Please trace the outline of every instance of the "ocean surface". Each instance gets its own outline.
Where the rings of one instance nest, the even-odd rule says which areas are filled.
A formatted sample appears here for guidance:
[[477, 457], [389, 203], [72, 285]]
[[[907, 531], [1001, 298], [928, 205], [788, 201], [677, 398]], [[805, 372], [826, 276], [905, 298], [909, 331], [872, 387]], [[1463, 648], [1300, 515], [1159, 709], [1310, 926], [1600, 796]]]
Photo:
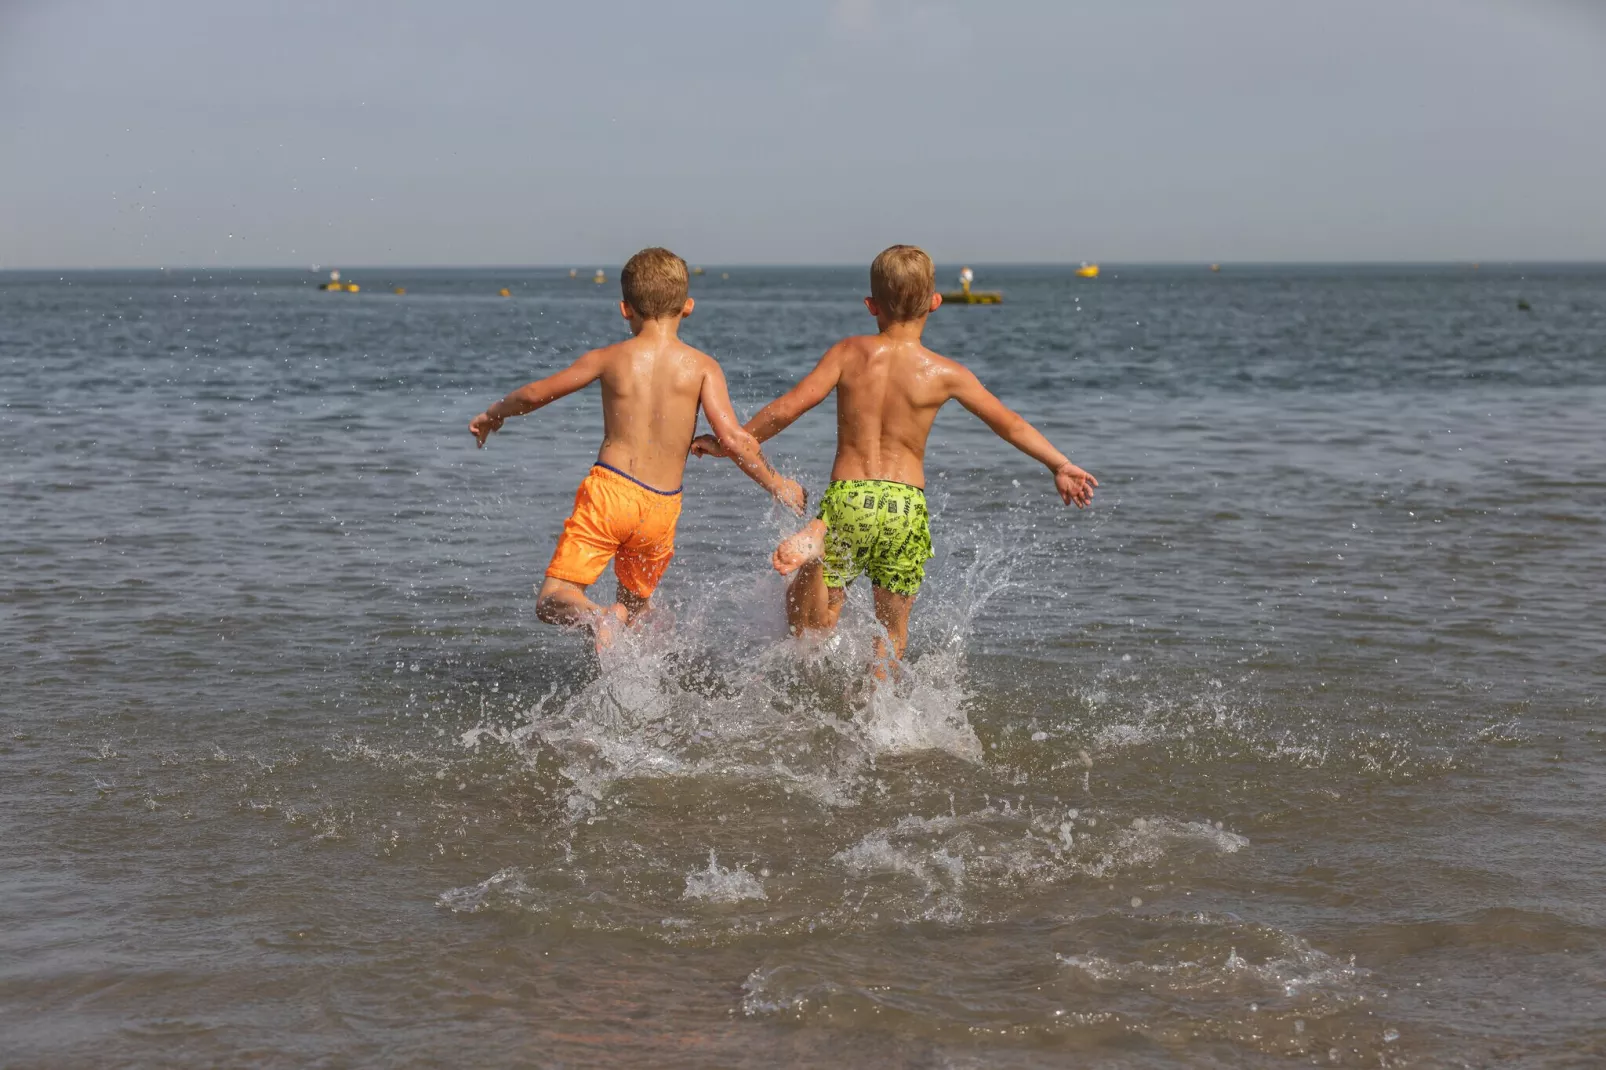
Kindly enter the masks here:
[[[360, 294], [320, 293], [310, 272], [0, 273], [0, 1067], [1599, 1067], [1606, 1053], [1606, 267], [1107, 267], [1098, 281], [1050, 268], [980, 268], [976, 285], [1005, 292], [1000, 307], [944, 307], [929, 322], [928, 344], [963, 361], [1102, 483], [1088, 511], [1060, 506], [1049, 477], [956, 406], [939, 417], [927, 462], [937, 554], [915, 613], [909, 669], [896, 685], [868, 688], [869, 593], [855, 589], [838, 641], [789, 640], [768, 553], [788, 523], [728, 461], [694, 460], [661, 619], [599, 659], [581, 638], [538, 623], [532, 591], [601, 435], [595, 391], [514, 421], [477, 452], [465, 424], [492, 399], [624, 333], [614, 284], [594, 285], [583, 270], [348, 271]], [[743, 416], [785, 389], [840, 335], [867, 330], [865, 269], [710, 268], [682, 334], [723, 361]], [[830, 467], [830, 402], [772, 442], [770, 454], [818, 495]]]

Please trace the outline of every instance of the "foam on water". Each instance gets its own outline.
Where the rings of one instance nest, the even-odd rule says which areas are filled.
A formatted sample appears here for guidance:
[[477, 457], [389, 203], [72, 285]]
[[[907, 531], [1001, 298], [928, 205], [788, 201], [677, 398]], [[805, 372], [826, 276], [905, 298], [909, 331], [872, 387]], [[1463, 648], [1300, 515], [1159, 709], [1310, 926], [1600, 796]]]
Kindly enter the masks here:
[[[624, 634], [613, 647], [598, 654], [599, 673], [571, 690], [552, 690], [530, 707], [521, 724], [481, 723], [459, 734], [463, 745], [503, 744], [554, 757], [570, 787], [566, 805], [576, 822], [594, 813], [613, 785], [636, 778], [689, 777], [743, 778], [779, 782], [831, 806], [854, 803], [865, 771], [883, 758], [937, 751], [976, 764], [983, 750], [966, 714], [964, 638], [974, 614], [1003, 583], [965, 587], [971, 597], [932, 609], [923, 630], [939, 641], [922, 643], [893, 679], [877, 682], [867, 673], [879, 629], [861, 595], [852, 601], [836, 634], [827, 639], [733, 636], [689, 613], [674, 621], [667, 612]], [[753, 606], [737, 605], [725, 619], [751, 617]], [[778, 598], [777, 588], [746, 593], [748, 598]], [[1008, 568], [995, 557], [993, 570]]]
[[733, 903], [745, 900], [764, 900], [768, 898], [759, 879], [742, 867], [724, 868], [719, 865], [716, 852], [711, 849], [709, 853], [709, 863], [706, 870], [695, 871], [686, 875], [684, 898], [690, 900], [701, 900], [714, 903]]
[[[1016, 551], [980, 552], [946, 596], [922, 603], [910, 659], [881, 682], [868, 671], [878, 631], [863, 592], [853, 592], [839, 632], [825, 640], [751, 631], [733, 635], [716, 622], [755, 618], [754, 599], [779, 597], [778, 587], [716, 591], [737, 600], [735, 607], [684, 609], [633, 630], [600, 656], [596, 675], [547, 692], [514, 722], [480, 722], [459, 735], [471, 753], [492, 749], [556, 771], [565, 822], [562, 856], [539, 866], [507, 870], [441, 895], [441, 905], [459, 913], [504, 908], [562, 917], [568, 925], [640, 931], [673, 942], [721, 940], [746, 931], [852, 931], [917, 921], [957, 926], [1062, 882], [1100, 880], [1237, 853], [1249, 840], [1217, 823], [1116, 811], [1088, 800], [1080, 808], [998, 788], [1028, 784], [1032, 774], [989, 756], [971, 723], [965, 654], [972, 621], [989, 599], [1008, 588]], [[748, 834], [706, 839], [707, 866], [687, 871], [683, 849], [665, 842], [654, 813], [694, 829], [722, 830], [733, 815]], [[1060, 761], [1037, 777], [1085, 796], [1092, 758], [1082, 749], [1068, 778]], [[1062, 751], [1063, 726], [1034, 734], [1032, 746]], [[734, 907], [766, 903], [766, 912], [685, 912], [687, 904]], [[733, 868], [719, 864], [732, 851], [749, 860]], [[786, 879], [759, 879], [773, 868], [788, 870]]]

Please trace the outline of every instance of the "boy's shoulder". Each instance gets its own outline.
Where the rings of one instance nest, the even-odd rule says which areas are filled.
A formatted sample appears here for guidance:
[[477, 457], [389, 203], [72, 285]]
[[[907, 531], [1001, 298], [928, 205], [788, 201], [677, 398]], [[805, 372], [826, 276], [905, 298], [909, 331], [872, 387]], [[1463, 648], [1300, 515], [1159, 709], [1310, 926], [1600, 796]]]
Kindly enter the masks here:
[[[918, 361], [932, 367], [927, 370], [934, 370], [944, 374], [965, 373], [969, 370], [959, 361], [939, 353], [927, 346], [922, 342], [913, 347], [913, 354]], [[849, 351], [872, 354], [880, 350], [887, 344], [885, 338], [879, 334], [852, 336], [843, 340], [839, 345], [849, 347]]]
[[606, 363], [618, 360], [633, 360], [642, 355], [644, 351], [658, 358], [666, 358], [705, 368], [711, 365], [717, 367], [718, 363], [712, 356], [678, 339], [667, 346], [649, 344], [639, 337], [623, 339], [600, 347], [590, 352], [592, 357]]
[[704, 371], [713, 370], [722, 370], [718, 360], [711, 355], [691, 345], [677, 339], [676, 343], [677, 351], [680, 359], [690, 366]]

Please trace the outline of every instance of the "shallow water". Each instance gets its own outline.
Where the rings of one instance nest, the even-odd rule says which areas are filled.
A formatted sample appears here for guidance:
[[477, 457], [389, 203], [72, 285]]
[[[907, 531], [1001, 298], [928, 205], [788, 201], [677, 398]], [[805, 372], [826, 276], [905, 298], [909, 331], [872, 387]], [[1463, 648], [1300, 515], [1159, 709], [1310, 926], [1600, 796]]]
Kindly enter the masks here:
[[[1061, 509], [1048, 479], [956, 408], [939, 419], [928, 465], [937, 549], [903, 680], [874, 692], [860, 670], [873, 635], [866, 592], [855, 592], [840, 640], [828, 645], [788, 640], [766, 555], [785, 523], [728, 463], [695, 462], [660, 618], [598, 661], [579, 640], [536, 623], [531, 592], [599, 436], [594, 394], [515, 422], [478, 452], [464, 425], [487, 401], [622, 331], [607, 289], [556, 271], [352, 271], [361, 295], [319, 294], [305, 272], [0, 275], [0, 440], [6, 484], [0, 598], [0, 1063], [6, 1066], [428, 1065], [535, 1066], [1595, 1066], [1606, 1058], [1606, 736], [1599, 705], [1606, 674], [1606, 268], [1231, 268], [1110, 270], [1094, 283], [1051, 269], [985, 269], [1006, 305], [940, 310], [927, 339], [971, 366], [1102, 482], [1092, 510]], [[865, 328], [860, 270], [744, 270], [698, 277], [686, 337], [721, 357], [744, 414], [785, 388], [837, 335]], [[817, 494], [829, 465], [831, 417], [822, 410], [777, 439], [771, 453]]]

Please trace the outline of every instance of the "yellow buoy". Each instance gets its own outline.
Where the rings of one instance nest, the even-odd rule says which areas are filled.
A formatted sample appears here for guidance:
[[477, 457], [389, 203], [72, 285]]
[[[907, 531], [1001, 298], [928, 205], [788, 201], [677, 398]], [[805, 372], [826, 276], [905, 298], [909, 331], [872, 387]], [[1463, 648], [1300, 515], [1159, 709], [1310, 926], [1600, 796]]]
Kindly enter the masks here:
[[705, 274], [705, 269], [701, 267], [695, 267], [691, 269], [691, 275], [696, 276], [700, 276]]
[[359, 292], [360, 288], [358, 284], [352, 283], [346, 283], [345, 288], [346, 292], [353, 293]]
[[511, 292], [509, 288], [503, 287], [498, 292], [498, 296], [503, 297], [511, 297]]
[[1213, 272], [1220, 272], [1221, 268], [1219, 263], [1214, 263], [1210, 265], [1210, 270]]
[[578, 274], [577, 269], [570, 269], [568, 272], [568, 277], [573, 278], [577, 278]]
[[1076, 276], [1083, 278], [1095, 278], [1099, 277], [1100, 269], [1098, 265], [1083, 262], [1081, 266], [1076, 269]]
[[607, 280], [602, 269], [597, 269], [593, 278], [594, 283], [601, 284]]
[[393, 289], [393, 293], [397, 295], [405, 295], [407, 292], [406, 288], [398, 286]]
[[721, 274], [721, 278], [727, 280], [731, 277], [728, 272], [726, 272]]

